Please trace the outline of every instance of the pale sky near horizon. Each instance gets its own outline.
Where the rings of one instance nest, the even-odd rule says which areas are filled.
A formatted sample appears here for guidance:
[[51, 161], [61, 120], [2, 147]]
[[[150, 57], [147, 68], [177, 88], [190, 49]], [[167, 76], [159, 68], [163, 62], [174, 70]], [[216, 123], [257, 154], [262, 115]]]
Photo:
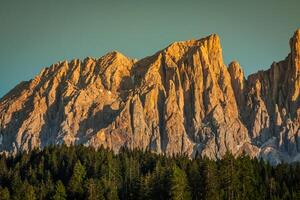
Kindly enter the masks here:
[[226, 64], [235, 59], [239, 61], [247, 75], [256, 71], [269, 68], [272, 62], [284, 59], [289, 54], [289, 40], [296, 29], [300, 27], [300, 0], [217, 0], [154, 0], [150, 1], [132, 0], [53, 0], [49, 1], [43, 0], [1, 0], [0, 5], [0, 98], [21, 81], [33, 78], [41, 69], [59, 61], [90, 56], [97, 58], [112, 50], [121, 51], [124, 55], [134, 58], [140, 58], [151, 55], [175, 41], [202, 38], [212, 33], [216, 33], [220, 36], [223, 52], [223, 57]]

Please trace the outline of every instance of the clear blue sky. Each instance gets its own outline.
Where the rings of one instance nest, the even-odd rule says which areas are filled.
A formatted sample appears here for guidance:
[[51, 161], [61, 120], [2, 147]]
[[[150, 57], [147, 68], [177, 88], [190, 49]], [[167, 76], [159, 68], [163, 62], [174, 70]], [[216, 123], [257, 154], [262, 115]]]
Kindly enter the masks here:
[[0, 97], [6, 93], [22, 80], [28, 80], [34, 77], [42, 68], [62, 60], [70, 60], [74, 58], [83, 58], [87, 56], [98, 57], [112, 50], [117, 50], [130, 57], [139, 58], [152, 54], [174, 41], [201, 38], [212, 33], [216, 33], [220, 36], [223, 49], [224, 60], [227, 65], [234, 58], [241, 63], [247, 75], [261, 69], [267, 69], [273, 61], [277, 61], [286, 57], [289, 51], [288, 42], [294, 31], [300, 27], [300, 0], [191, 0], [153, 0], [149, 1], [138, 0], [36, 0], [1, 0], [0, 5]]

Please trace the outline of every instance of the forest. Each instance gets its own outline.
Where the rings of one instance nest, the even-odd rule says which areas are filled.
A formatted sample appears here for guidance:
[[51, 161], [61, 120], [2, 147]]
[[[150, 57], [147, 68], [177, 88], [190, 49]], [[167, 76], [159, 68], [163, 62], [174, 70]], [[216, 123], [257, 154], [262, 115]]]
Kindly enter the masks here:
[[168, 156], [155, 154], [148, 151], [121, 149], [118, 154], [103, 148], [96, 150], [90, 147], [78, 146], [67, 147], [63, 145], [58, 147], [48, 147], [42, 150], [33, 150], [27, 153], [21, 153], [15, 156], [9, 156], [1, 155], [0, 160], [0, 199], [26, 200], [45, 199], [61, 200], [68, 199], [85, 199], [89, 200], [100, 199], [117, 200], [138, 199], [172, 199], [176, 200], [225, 199], [233, 200], [242, 199], [300, 199], [300, 163], [272, 166], [260, 159], [252, 159], [247, 156], [234, 157], [229, 152], [220, 160], [210, 160], [206, 158], [199, 158], [191, 159], [184, 155]]

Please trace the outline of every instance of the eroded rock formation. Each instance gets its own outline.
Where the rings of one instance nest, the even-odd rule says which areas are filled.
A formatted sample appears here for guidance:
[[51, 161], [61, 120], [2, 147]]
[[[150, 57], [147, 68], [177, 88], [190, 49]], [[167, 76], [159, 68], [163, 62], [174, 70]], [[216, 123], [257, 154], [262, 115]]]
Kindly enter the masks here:
[[111, 52], [98, 59], [87, 58], [83, 61], [60, 62], [45, 69], [31, 81], [21, 83], [0, 100], [0, 152], [11, 152], [26, 151], [36, 148], [41, 148], [53, 144], [85, 144], [96, 148], [103, 146], [117, 151], [123, 146], [148, 150], [169, 155], [183, 153], [191, 156], [200, 155], [212, 158], [221, 158], [228, 150], [236, 155], [244, 153], [254, 156], [260, 156], [275, 164], [282, 161], [300, 160], [300, 30], [297, 30], [290, 41], [291, 52], [285, 60], [272, 64], [270, 69], [253, 74], [246, 79], [242, 69], [237, 61], [233, 61], [228, 67], [224, 64], [219, 37], [214, 34], [202, 39], [174, 43], [153, 55], [137, 61], [126, 57], [119, 52]]

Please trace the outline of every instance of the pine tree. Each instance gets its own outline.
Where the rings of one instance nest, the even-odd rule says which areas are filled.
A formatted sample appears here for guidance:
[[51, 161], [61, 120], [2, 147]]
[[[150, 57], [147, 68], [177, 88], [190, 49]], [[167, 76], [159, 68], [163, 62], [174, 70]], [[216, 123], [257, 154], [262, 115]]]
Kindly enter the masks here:
[[112, 181], [108, 180], [104, 180], [106, 179], [102, 180], [104, 189], [104, 195], [105, 199], [114, 200], [118, 200], [119, 198], [116, 183], [115, 185]]
[[171, 199], [176, 200], [186, 200], [191, 199], [191, 195], [189, 189], [188, 183], [187, 181], [187, 177], [185, 172], [175, 165], [176, 166], [173, 166], [171, 170], [170, 183], [170, 195]]
[[6, 188], [0, 188], [0, 199], [3, 200], [9, 200], [10, 198], [10, 193], [8, 189], [9, 188], [4, 187]]
[[240, 157], [235, 160], [237, 166], [235, 172], [233, 173], [237, 174], [238, 179], [240, 184], [234, 185], [234, 186], [239, 192], [237, 196], [238, 199], [250, 199], [258, 199], [260, 195], [261, 196], [262, 196], [256, 188], [257, 187], [261, 188], [261, 185], [259, 184], [260, 178], [255, 173], [253, 161], [247, 156], [242, 156], [244, 157]]
[[81, 164], [82, 163], [78, 160], [75, 165], [73, 169], [73, 173], [71, 177], [69, 182], [68, 189], [71, 193], [73, 197], [74, 198], [81, 197], [83, 194], [83, 182], [85, 178], [86, 174], [85, 167]]
[[48, 194], [49, 192], [50, 194], [50, 190], [52, 193], [51, 188], [51, 184], [49, 188], [48, 186], [49, 185], [47, 185], [42, 181], [43, 182], [38, 182], [36, 186], [35, 184], [36, 195], [37, 199], [46, 199]]
[[35, 191], [33, 186], [31, 185], [26, 181], [25, 181], [23, 185], [23, 194], [22, 199], [25, 200], [35, 200], [36, 198], [36, 196]]
[[169, 191], [168, 176], [169, 174], [165, 167], [161, 165], [161, 160], [159, 159], [156, 164], [154, 172], [153, 172], [150, 184], [151, 191], [151, 195], [152, 199], [160, 200], [169, 199]]
[[197, 200], [203, 199], [204, 197], [204, 178], [201, 174], [200, 168], [198, 165], [197, 161], [195, 160], [196, 161], [192, 161], [191, 165], [189, 166], [188, 175], [189, 184], [191, 189], [192, 199]]
[[65, 200], [67, 197], [66, 191], [64, 186], [62, 182], [60, 180], [58, 181], [57, 182], [55, 186], [55, 192], [52, 198], [54, 200]]
[[146, 200], [151, 199], [151, 190], [152, 192], [151, 183], [151, 176], [150, 174], [146, 174], [146, 175], [142, 177], [140, 181], [140, 185], [138, 195], [138, 199], [142, 200]]
[[236, 169], [234, 156], [228, 152], [224, 155], [224, 156], [220, 163], [220, 174], [222, 190], [224, 191], [224, 198], [225, 198], [229, 200], [233, 200], [238, 198], [238, 191], [237, 187], [239, 184], [238, 173], [238, 169]]
[[85, 184], [85, 189], [86, 191], [85, 195], [85, 199], [90, 200], [100, 200], [104, 199], [103, 192], [97, 183], [94, 179], [88, 179]]
[[139, 178], [140, 174], [139, 173], [140, 169], [140, 165], [137, 159], [136, 160], [133, 156], [126, 153], [123, 158], [122, 161], [123, 180], [123, 184], [122, 189], [123, 190], [122, 194], [122, 198], [127, 199], [136, 199], [134, 198], [138, 195], [139, 185]]
[[204, 180], [204, 187], [205, 185], [204, 194], [205, 198], [203, 199], [211, 200], [215, 200], [220, 199], [220, 191], [219, 184], [220, 184], [218, 176], [218, 170], [217, 165], [215, 161], [211, 161], [206, 159], [204, 162], [203, 171], [202, 169]]

